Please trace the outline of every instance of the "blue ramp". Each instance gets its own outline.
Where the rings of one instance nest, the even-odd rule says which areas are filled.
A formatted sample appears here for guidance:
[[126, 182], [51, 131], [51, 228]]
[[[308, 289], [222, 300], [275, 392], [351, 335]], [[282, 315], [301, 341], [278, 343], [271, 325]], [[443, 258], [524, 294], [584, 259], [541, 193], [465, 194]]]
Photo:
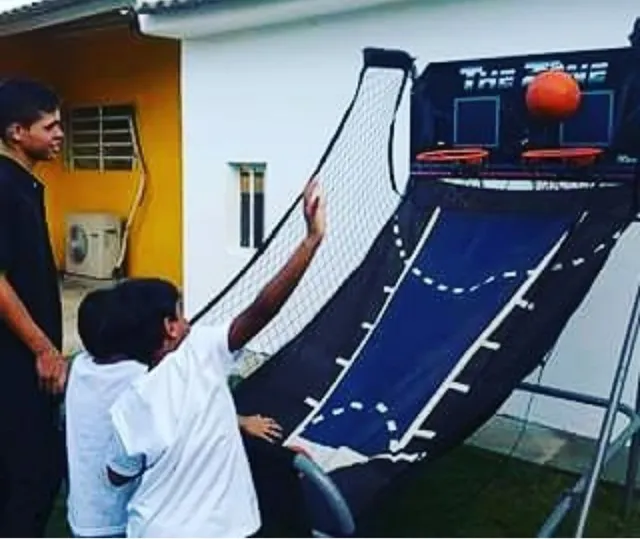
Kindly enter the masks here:
[[[501, 312], [524, 304], [507, 305], [512, 298], [527, 289], [549, 253], [557, 247], [569, 224], [568, 216], [551, 219], [538, 216], [507, 214], [482, 215], [436, 210], [425, 230], [416, 251], [396, 283], [387, 288], [388, 298], [375, 321], [363, 321], [363, 341], [351, 358], [335, 358], [344, 365], [344, 372], [294, 434], [318, 444], [335, 448], [345, 446], [362, 455], [371, 456], [399, 450], [408, 443], [426, 417], [423, 411], [430, 402], [433, 408], [439, 391], [458, 362], [464, 361], [466, 351], [475, 346], [499, 346], [480, 335]], [[444, 390], [469, 391], [468, 387], [457, 384], [452, 379]]]

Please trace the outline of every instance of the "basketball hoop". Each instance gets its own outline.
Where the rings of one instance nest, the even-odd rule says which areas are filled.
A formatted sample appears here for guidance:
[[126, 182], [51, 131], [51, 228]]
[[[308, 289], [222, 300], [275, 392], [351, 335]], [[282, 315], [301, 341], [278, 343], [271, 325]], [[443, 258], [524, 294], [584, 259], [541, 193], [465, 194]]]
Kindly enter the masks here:
[[426, 151], [421, 153], [416, 156], [417, 161], [429, 163], [456, 163], [477, 165], [482, 163], [484, 159], [488, 158], [489, 152], [481, 148], [469, 148], [467, 149], [460, 149], [438, 150]]
[[522, 158], [526, 161], [561, 161], [580, 166], [587, 166], [593, 164], [596, 160], [604, 151], [598, 148], [588, 148], [566, 148], [546, 149], [530, 150], [522, 153]]

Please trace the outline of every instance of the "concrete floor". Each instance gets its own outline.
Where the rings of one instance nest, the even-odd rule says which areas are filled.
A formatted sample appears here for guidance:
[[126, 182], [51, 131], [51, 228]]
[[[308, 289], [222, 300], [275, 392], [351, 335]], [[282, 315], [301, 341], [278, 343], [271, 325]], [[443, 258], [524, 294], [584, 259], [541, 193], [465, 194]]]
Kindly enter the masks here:
[[[468, 439], [467, 443], [494, 452], [568, 472], [581, 474], [589, 470], [596, 452], [596, 441], [594, 440], [534, 423], [524, 423], [521, 419], [504, 416], [494, 416]], [[625, 448], [612, 458], [601, 474], [602, 480], [619, 484], [625, 484], [628, 456], [628, 448]]]
[[70, 355], [78, 351], [81, 347], [81, 343], [77, 333], [77, 314], [78, 308], [82, 299], [89, 291], [106, 286], [112, 285], [111, 281], [102, 281], [90, 280], [77, 277], [65, 277], [61, 283], [61, 287], [63, 310], [63, 353]]

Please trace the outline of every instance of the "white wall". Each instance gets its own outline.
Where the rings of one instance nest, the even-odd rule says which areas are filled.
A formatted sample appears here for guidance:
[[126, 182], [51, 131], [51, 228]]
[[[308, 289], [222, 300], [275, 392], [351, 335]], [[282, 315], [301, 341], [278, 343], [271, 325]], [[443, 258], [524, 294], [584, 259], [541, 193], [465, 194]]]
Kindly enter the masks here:
[[[184, 255], [187, 310], [193, 313], [231, 278], [249, 256], [233, 246], [237, 225], [232, 182], [227, 165], [231, 161], [263, 161], [267, 163], [267, 227], [273, 226], [316, 164], [353, 93], [361, 61], [361, 50], [367, 46], [402, 48], [417, 57], [420, 70], [430, 61], [580, 49], [624, 46], [634, 18], [640, 14], [640, 7], [635, 0], [613, 0], [607, 3], [588, 0], [561, 3], [556, 0], [517, 1], [512, 0], [422, 1], [380, 10], [209, 39], [186, 40], [183, 47], [182, 82], [184, 149]], [[547, 368], [543, 381], [606, 395], [639, 263], [634, 256], [640, 241], [636, 233], [626, 241], [597, 285], [584, 313], [580, 313], [562, 339], [555, 362]], [[596, 432], [594, 418], [583, 409], [565, 408], [538, 398], [532, 419], [590, 435]], [[398, 123], [397, 157], [398, 179], [407, 177], [408, 109], [406, 100]], [[514, 397], [504, 409], [517, 414], [527, 402]], [[632, 383], [625, 394], [631, 400]]]

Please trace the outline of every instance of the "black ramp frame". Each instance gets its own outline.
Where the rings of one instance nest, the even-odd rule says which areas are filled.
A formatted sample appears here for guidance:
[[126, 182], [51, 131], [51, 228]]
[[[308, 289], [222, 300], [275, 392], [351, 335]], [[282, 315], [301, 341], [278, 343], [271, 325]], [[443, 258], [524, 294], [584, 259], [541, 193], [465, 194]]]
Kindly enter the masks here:
[[[472, 391], [469, 395], [451, 395], [427, 418], [429, 430], [447, 434], [427, 441], [412, 440], [406, 449], [426, 464], [464, 439], [495, 412], [522, 379], [538, 365], [588, 291], [618, 238], [635, 217], [637, 172], [632, 173], [632, 182], [617, 182], [606, 187], [599, 184], [566, 191], [511, 192], [421, 178], [418, 173], [411, 178], [407, 190], [371, 242], [365, 257], [344, 272], [331, 299], [319, 306], [314, 315], [293, 338], [276, 347], [269, 361], [240, 385], [236, 393], [239, 412], [274, 415], [281, 423], [289, 436], [309, 413], [307, 398], [324, 396], [345, 367], [335, 361], [349, 356], [362, 340], [361, 320], [374, 320], [385, 304], [386, 295], [372, 292], [397, 281], [435, 211], [496, 213], [519, 211], [543, 213], [553, 207], [557, 213], [572, 214], [566, 237], [553, 260], [532, 285], [528, 302], [538, 305], [534, 317], [521, 308], [494, 330], [501, 344], [500, 352], [480, 350], [461, 374]], [[402, 80], [397, 92], [390, 92], [385, 99], [393, 99], [389, 121], [382, 119], [387, 138], [370, 141], [379, 150], [386, 151], [387, 169], [384, 173], [390, 191], [395, 190], [391, 153], [396, 113], [407, 82], [415, 77], [412, 58], [404, 52], [366, 49], [355, 95], [314, 173], [322, 172], [354, 118], [367, 74], [373, 69], [402, 72]], [[370, 459], [363, 463], [336, 469], [328, 477], [338, 486], [356, 517], [363, 516], [379, 491], [383, 492], [393, 478], [400, 480], [413, 464], [404, 461]], [[625, 353], [621, 359], [610, 398], [606, 400], [607, 412], [592, 468], [575, 490], [584, 494], [582, 526], [603, 461], [623, 445], [618, 440], [609, 446], [611, 418], [617, 408], [631, 414], [631, 410], [620, 405], [619, 396], [628, 368], [629, 351], [635, 343], [637, 316], [634, 310]], [[297, 198], [254, 257], [216, 298], [197, 314], [193, 322], [217, 320], [229, 314], [219, 306], [241, 289], [253, 269], [263, 263], [292, 220], [301, 198]], [[341, 534], [325, 504], [310, 490], [317, 526], [324, 532]], [[552, 388], [537, 388], [523, 383], [522, 389], [593, 404], [598, 399]], [[574, 498], [566, 498], [540, 533], [551, 533]], [[623, 435], [627, 441], [638, 429], [638, 414], [633, 411], [632, 423]], [[552, 269], [559, 264], [570, 269], [576, 278], [568, 283], [563, 272]], [[436, 169], [433, 174], [460, 176], [459, 171]], [[566, 179], [560, 169], [558, 180], [575, 181], [575, 170]], [[524, 174], [519, 179], [533, 181], [537, 177]], [[558, 302], [553, 296], [566, 289]], [[268, 266], [269, 275], [278, 268]], [[340, 189], [339, 181], [329, 187]], [[457, 417], [452, 429], [450, 417]], [[287, 319], [277, 322], [284, 327]], [[371, 195], [362, 190], [363, 198]], [[252, 290], [259, 290], [259, 281]]]

